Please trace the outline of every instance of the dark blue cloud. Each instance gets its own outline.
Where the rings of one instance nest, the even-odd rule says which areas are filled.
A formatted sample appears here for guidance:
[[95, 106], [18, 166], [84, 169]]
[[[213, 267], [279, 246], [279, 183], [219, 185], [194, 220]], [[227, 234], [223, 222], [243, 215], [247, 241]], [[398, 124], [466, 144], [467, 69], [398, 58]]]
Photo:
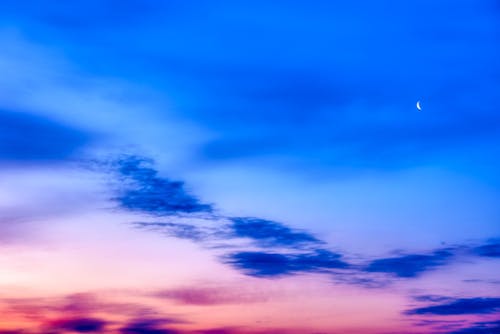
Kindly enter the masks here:
[[341, 260], [341, 255], [325, 250], [315, 250], [317, 251], [304, 254], [271, 253], [252, 251], [246, 251], [233, 253], [227, 256], [224, 261], [232, 266], [248, 275], [258, 277], [277, 277], [299, 273], [316, 272], [328, 272], [334, 269], [345, 269], [349, 268], [349, 264]]
[[416, 277], [427, 271], [446, 264], [451, 260], [453, 253], [447, 250], [438, 250], [431, 254], [412, 254], [374, 260], [364, 269], [367, 272], [379, 272], [392, 274], [399, 277], [408, 278]]
[[133, 156], [129, 156], [115, 162], [115, 166], [118, 172], [125, 184], [120, 194], [116, 199], [123, 208], [133, 211], [162, 216], [197, 213], [205, 213], [213, 211], [211, 205], [207, 204], [201, 203], [199, 199], [187, 192], [183, 182], [172, 180], [158, 176], [158, 172], [151, 167], [151, 161], [141, 158]]
[[471, 326], [454, 331], [448, 332], [448, 334], [491, 334], [500, 333], [500, 321], [494, 321], [490, 322], [477, 322], [472, 325]]
[[119, 333], [124, 334], [175, 334], [180, 333], [176, 330], [163, 327], [171, 321], [166, 321], [154, 319], [142, 319], [140, 320], [135, 320], [124, 326], [119, 330]]
[[[351, 268], [350, 264], [341, 259], [343, 255], [319, 248], [318, 246], [325, 243], [308, 233], [296, 231], [283, 224], [258, 218], [242, 217], [232, 218], [215, 217], [224, 222], [218, 227], [210, 227], [179, 223], [165, 222], [137, 222], [132, 224], [135, 228], [161, 233], [169, 237], [191, 240], [208, 247], [236, 247], [244, 250], [224, 255], [222, 261], [251, 276], [262, 277], [284, 276], [304, 272], [329, 272], [333, 269], [344, 269]], [[357, 278], [346, 279], [350, 283], [360, 285], [373, 285], [370, 279]], [[252, 245], [242, 245], [237, 243], [238, 238], [246, 238], [252, 240]], [[250, 247], [258, 247], [266, 251], [245, 251]], [[284, 249], [293, 252], [298, 250], [307, 251], [303, 253], [286, 253]]]
[[0, 110], [0, 161], [48, 161], [65, 159], [73, 155], [78, 149], [83, 147], [90, 139], [89, 135], [79, 130], [64, 125], [55, 121], [38, 116], [22, 112]]
[[451, 299], [443, 303], [412, 309], [405, 312], [408, 315], [454, 315], [477, 314], [491, 314], [500, 312], [500, 298], [494, 298], [478, 297], [476, 298], [465, 298]]
[[[370, 277], [370, 273], [387, 273], [400, 278], [414, 278], [426, 272], [448, 264], [460, 250], [471, 251], [480, 256], [496, 256], [498, 244], [489, 244], [473, 248], [467, 246], [436, 250], [426, 254], [407, 254], [373, 260], [364, 266], [354, 266], [341, 259], [341, 255], [319, 248], [324, 243], [309, 232], [295, 230], [285, 224], [256, 217], [229, 217], [213, 214], [214, 208], [209, 204], [202, 203], [199, 199], [186, 191], [182, 182], [169, 180], [158, 176], [158, 172], [151, 167], [151, 161], [140, 157], [129, 156], [115, 162], [114, 167], [125, 182], [120, 194], [116, 199], [122, 207], [134, 211], [160, 216], [173, 216], [177, 219], [186, 214], [204, 214], [195, 217], [212, 222], [209, 224], [183, 223], [178, 221], [166, 222], [141, 222], [131, 223], [137, 228], [161, 233], [167, 236], [190, 240], [212, 247], [217, 247], [223, 241], [226, 246], [241, 238], [249, 239], [253, 245], [267, 250], [249, 251], [245, 249], [226, 255], [224, 261], [247, 274], [260, 277], [280, 276], [304, 272], [319, 272], [331, 269], [351, 269], [350, 274], [338, 280], [368, 287], [378, 287], [387, 285], [387, 281], [379, 278]], [[298, 249], [309, 252], [297, 254]]]
[[473, 248], [473, 253], [479, 256], [489, 257], [500, 258], [500, 243], [490, 243]]
[[309, 233], [302, 231], [297, 231], [281, 223], [253, 217], [234, 217], [210, 216], [208, 218], [219, 223], [221, 225], [210, 227], [206, 226], [173, 222], [136, 222], [132, 224], [138, 228], [162, 233], [167, 236], [191, 240], [198, 242], [227, 241], [233, 240], [239, 238], [245, 238], [249, 239], [257, 246], [269, 248], [277, 248], [281, 247], [294, 249], [299, 248], [315, 248], [324, 243]]
[[68, 319], [61, 319], [51, 322], [50, 328], [54, 330], [61, 330], [73, 332], [86, 333], [98, 332], [103, 332], [107, 322], [103, 320], [95, 318], [70, 318]]
[[287, 226], [280, 223], [263, 219], [251, 217], [234, 217], [229, 218], [232, 222], [229, 226], [231, 233], [236, 237], [249, 238], [264, 246], [272, 246], [276, 247], [280, 246], [293, 247], [298, 247], [306, 245], [316, 245], [316, 246], [322, 242], [309, 233], [296, 231]]
[[[292, 250], [306, 248], [311, 249], [308, 253], [300, 254], [290, 254], [275, 252], [259, 252], [243, 251], [227, 255], [224, 261], [250, 275], [257, 276], [276, 276], [292, 274], [302, 272], [319, 272], [334, 269], [344, 269], [349, 267], [348, 263], [340, 259], [340, 254], [317, 248], [320, 244], [324, 243], [309, 233], [295, 230], [281, 223], [253, 217], [229, 217], [210, 215], [203, 218], [222, 223], [218, 226], [209, 227], [175, 222], [138, 222], [132, 223], [134, 227], [157, 232], [173, 237], [204, 243], [222, 241], [226, 242], [240, 238], [247, 238], [254, 242], [255, 246], [277, 249], [287, 248]], [[203, 204], [195, 197], [187, 193], [184, 189], [183, 183], [158, 177], [157, 171], [150, 167], [151, 161], [133, 156], [129, 156], [114, 163], [115, 168], [120, 176], [129, 183], [116, 199], [122, 207], [130, 210], [162, 216], [198, 213], [209, 213], [214, 210], [211, 205]]]

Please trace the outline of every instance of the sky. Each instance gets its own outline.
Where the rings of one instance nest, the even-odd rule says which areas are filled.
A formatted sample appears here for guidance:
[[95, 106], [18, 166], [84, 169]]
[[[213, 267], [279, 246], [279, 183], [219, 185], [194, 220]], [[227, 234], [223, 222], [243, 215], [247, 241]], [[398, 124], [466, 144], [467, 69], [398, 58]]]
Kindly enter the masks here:
[[17, 1], [0, 1], [0, 334], [116, 333], [121, 334], [384, 334], [407, 333], [468, 334], [500, 332], [500, 4], [496, 0], [319, 1], [161, 1], [157, 0]]

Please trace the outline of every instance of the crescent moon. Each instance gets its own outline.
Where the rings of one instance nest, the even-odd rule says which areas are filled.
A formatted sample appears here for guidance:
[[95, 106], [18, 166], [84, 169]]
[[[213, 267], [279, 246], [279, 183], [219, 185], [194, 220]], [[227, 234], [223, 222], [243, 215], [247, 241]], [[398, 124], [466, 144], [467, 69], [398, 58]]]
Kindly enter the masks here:
[[416, 107], [420, 112], [422, 110], [421, 106], [420, 101], [417, 101], [416, 106]]

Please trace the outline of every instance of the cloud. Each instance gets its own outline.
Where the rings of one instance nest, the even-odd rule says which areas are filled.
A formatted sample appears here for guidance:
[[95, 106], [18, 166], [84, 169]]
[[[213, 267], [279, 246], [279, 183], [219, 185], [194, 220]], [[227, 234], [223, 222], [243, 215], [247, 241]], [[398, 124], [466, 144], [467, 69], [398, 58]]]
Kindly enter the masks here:
[[[0, 308], [3, 317], [18, 321], [23, 324], [23, 328], [14, 328], [17, 330], [29, 333], [65, 333], [69, 332], [88, 333], [102, 333], [110, 331], [115, 332], [114, 328], [119, 327], [118, 333], [178, 333], [168, 327], [187, 322], [181, 318], [171, 316], [162, 310], [144, 302], [116, 302], [103, 297], [101, 291], [99, 296], [89, 293], [72, 294], [59, 297], [31, 298], [16, 298], [0, 299]], [[134, 291], [130, 296], [129, 292], [120, 292], [120, 300], [131, 296], [137, 296]]]
[[464, 326], [468, 322], [465, 320], [457, 320], [425, 319], [421, 319], [414, 323], [415, 326], [422, 327], [429, 327], [436, 331], [437, 332], [441, 332], [444, 330], [448, 330], [460, 328]]
[[191, 224], [180, 223], [164, 222], [135, 222], [131, 225], [139, 229], [162, 233], [166, 236], [176, 238], [189, 240], [197, 242], [205, 242], [213, 239], [218, 240], [220, 239], [220, 234], [218, 229], [210, 228], [206, 228], [198, 226]]
[[440, 304], [435, 304], [428, 306], [416, 308], [405, 311], [405, 314], [410, 315], [454, 315], [477, 314], [490, 314], [500, 312], [500, 298], [492, 297], [477, 297], [475, 298], [466, 298], [450, 299], [450, 300]]
[[[369, 274], [383, 273], [402, 278], [414, 278], [448, 264], [459, 254], [472, 253], [479, 256], [496, 256], [498, 244], [489, 244], [473, 248], [466, 246], [442, 249], [420, 254], [406, 254], [372, 260], [365, 265], [352, 265], [341, 259], [341, 254], [322, 249], [325, 242], [306, 231], [296, 230], [282, 223], [257, 217], [234, 217], [214, 214], [215, 209], [212, 205], [203, 203], [196, 197], [186, 191], [182, 182], [169, 180], [158, 176], [158, 172], [153, 168], [151, 160], [135, 156], [126, 156], [113, 162], [113, 167], [118, 173], [119, 179], [123, 180], [125, 185], [120, 188], [120, 194], [115, 198], [122, 208], [162, 217], [171, 221], [135, 222], [131, 224], [136, 228], [161, 233], [169, 237], [191, 240], [210, 248], [236, 247], [241, 250], [222, 256], [224, 262], [249, 275], [260, 277], [280, 276], [302, 272], [322, 272], [334, 269], [350, 269], [348, 274], [338, 275], [337, 281], [373, 288], [386, 286], [390, 281]], [[250, 241], [250, 244], [242, 244], [241, 239]]]
[[233, 217], [228, 219], [232, 222], [229, 226], [232, 234], [236, 237], [249, 238], [255, 241], [260, 245], [266, 247], [276, 247], [280, 246], [291, 247], [299, 247], [305, 245], [315, 245], [323, 243], [312, 235], [308, 233], [296, 231], [280, 223], [263, 219], [251, 217]]
[[341, 260], [341, 255], [325, 250], [317, 250], [313, 252], [302, 254], [271, 253], [247, 251], [233, 253], [225, 257], [225, 262], [242, 271], [248, 275], [258, 277], [277, 277], [299, 273], [314, 272], [329, 272], [335, 269], [345, 269], [349, 268], [349, 264]]
[[193, 334], [232, 334], [241, 333], [241, 332], [231, 328], [218, 328], [214, 329], [207, 329], [193, 332]]
[[[213, 218], [216, 225], [191, 224], [167, 222], [138, 222], [132, 223], [134, 227], [163, 234], [169, 237], [191, 240], [210, 248], [237, 248], [241, 250], [221, 256], [223, 262], [229, 264], [234, 268], [252, 276], [260, 277], [281, 276], [304, 272], [322, 272], [334, 269], [344, 269], [352, 267], [347, 262], [341, 259], [342, 255], [317, 247], [325, 243], [309, 233], [293, 229], [281, 223], [253, 217], [226, 217], [220, 216]], [[185, 290], [171, 291], [163, 296], [183, 302], [206, 303], [228, 302], [235, 297], [218, 291], [193, 289]], [[241, 239], [249, 240], [250, 244], [242, 244]], [[368, 284], [365, 279], [362, 284]], [[361, 284], [358, 277], [357, 284]], [[256, 247], [260, 251], [254, 251]], [[303, 251], [297, 254], [297, 250]]]
[[125, 184], [119, 195], [116, 199], [124, 209], [159, 216], [163, 216], [198, 213], [208, 213], [213, 210], [211, 205], [207, 204], [201, 203], [199, 199], [188, 193], [183, 182], [172, 180], [158, 176], [158, 172], [151, 167], [153, 161], [135, 156], [128, 156], [114, 162], [114, 166]]
[[487, 244], [476, 247], [472, 249], [472, 252], [476, 255], [485, 257], [500, 258], [500, 243], [489, 243], [491, 244]]
[[48, 324], [49, 329], [66, 331], [83, 333], [102, 332], [106, 326], [107, 322], [103, 320], [95, 318], [69, 318], [54, 320]]
[[463, 328], [455, 331], [450, 332], [447, 334], [487, 334], [500, 333], [500, 321], [493, 321], [489, 322], [477, 322], [468, 327]]
[[140, 319], [138, 320], [134, 320], [119, 329], [119, 333], [124, 334], [176, 334], [180, 332], [173, 329], [166, 328], [165, 326], [171, 322], [160, 319]]
[[371, 262], [364, 270], [367, 272], [378, 272], [387, 273], [404, 278], [411, 278], [416, 277], [427, 271], [434, 269], [437, 267], [447, 264], [451, 259], [453, 253], [448, 250], [438, 250], [431, 254], [412, 254], [399, 256], [395, 257], [378, 259]]
[[[95, 319], [87, 315], [96, 313], [104, 315], [118, 315], [129, 318], [141, 316], [158, 312], [147, 305], [139, 303], [121, 302], [108, 301], [103, 298], [91, 293], [78, 293], [58, 297], [32, 298], [8, 298], [0, 299], [0, 307], [2, 310], [2, 314], [8, 314], [10, 318], [31, 319], [40, 319], [46, 326], [57, 325], [65, 325], [78, 324], [78, 319]], [[168, 318], [172, 321], [175, 319]], [[55, 323], [51, 322], [56, 319]]]
[[436, 295], [422, 295], [418, 296], [415, 296], [413, 299], [420, 302], [442, 302], [455, 300], [453, 298], [444, 296]]
[[483, 283], [495, 285], [499, 285], [500, 284], [500, 280], [492, 279], [464, 279], [466, 280], [461, 280], [465, 283], [470, 283], [474, 284], [479, 283]]
[[[349, 268], [349, 264], [341, 259], [342, 255], [318, 248], [323, 242], [307, 232], [295, 230], [281, 223], [254, 217], [229, 217], [213, 215], [202, 216], [205, 220], [221, 224], [208, 226], [174, 222], [139, 222], [131, 223], [134, 227], [162, 233], [168, 236], [209, 244], [215, 241], [234, 242], [238, 239], [248, 239], [252, 241], [252, 246], [281, 250], [285, 249], [294, 250], [308, 248], [310, 252], [289, 254], [277, 252], [241, 251], [223, 256], [223, 261], [252, 276], [278, 276], [303, 272], [319, 272], [327, 270]], [[186, 192], [183, 183], [159, 177], [158, 172], [151, 167], [152, 161], [135, 156], [128, 156], [114, 162], [113, 166], [118, 173], [119, 178], [123, 178], [126, 184], [121, 190], [120, 195], [115, 198], [122, 208], [158, 216], [172, 216], [177, 219], [196, 219], [200, 217], [189, 217], [190, 214], [205, 213], [211, 214], [214, 210], [211, 205], [201, 203], [198, 198]]]
[[[298, 232], [280, 223], [256, 218], [228, 218], [231, 223], [215, 227], [199, 226], [190, 224], [163, 222], [142, 222], [132, 223], [135, 227], [165, 234], [170, 237], [192, 240], [206, 246], [218, 248], [220, 245], [239, 248], [243, 250], [222, 256], [222, 261], [249, 275], [259, 277], [281, 276], [304, 272], [323, 272], [335, 269], [344, 269], [351, 268], [350, 264], [341, 259], [343, 255], [316, 247], [324, 243], [307, 232]], [[169, 297], [185, 302], [189, 297], [202, 303], [207, 302], [217, 296], [206, 293], [214, 291], [182, 290], [168, 293]], [[251, 240], [253, 244], [243, 244], [236, 242], [242, 238]], [[255, 249], [255, 247], [263, 248], [263, 251], [246, 251], [250, 248]], [[218, 295], [217, 298], [226, 299], [228, 295]], [[304, 253], [295, 253], [301, 249]], [[222, 221], [228, 220], [222, 217]], [[292, 253], [285, 252], [286, 249]]]
[[250, 291], [241, 286], [236, 287], [232, 286], [208, 287], [188, 287], [165, 290], [155, 293], [155, 297], [173, 300], [180, 304], [204, 306], [226, 304], [241, 304], [258, 302], [267, 300], [267, 297], [254, 291]]
[[[278, 222], [252, 217], [234, 217], [212, 216], [204, 221], [199, 220], [196, 225], [192, 223], [170, 222], [136, 222], [132, 223], [134, 227], [162, 233], [167, 236], [191, 240], [197, 242], [209, 244], [213, 242], [234, 242], [238, 239], [249, 239], [255, 246], [269, 248], [287, 248], [294, 249], [308, 247], [315, 247], [325, 243], [318, 239], [311, 234], [303, 231], [298, 231]], [[203, 224], [207, 221], [211, 222], [211, 225]]]
[[171, 299], [183, 304], [194, 305], [211, 305], [224, 304], [234, 302], [230, 295], [229, 297], [222, 294], [218, 290], [186, 288], [184, 289], [168, 290], [160, 292], [156, 296], [167, 299]]
[[82, 131], [43, 117], [20, 111], [0, 110], [0, 162], [5, 161], [53, 161], [66, 159], [72, 156], [77, 150], [81, 148], [90, 141], [90, 135]]

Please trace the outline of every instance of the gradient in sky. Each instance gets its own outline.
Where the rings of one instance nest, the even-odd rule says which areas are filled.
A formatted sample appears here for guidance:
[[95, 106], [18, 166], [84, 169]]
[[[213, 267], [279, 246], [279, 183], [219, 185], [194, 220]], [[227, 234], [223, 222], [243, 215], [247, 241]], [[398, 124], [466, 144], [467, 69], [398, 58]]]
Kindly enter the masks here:
[[500, 333], [500, 4], [496, 0], [344, 1], [155, 1], [151, 0], [0, 1], [0, 334], [38, 333], [203, 334], [328, 333]]

